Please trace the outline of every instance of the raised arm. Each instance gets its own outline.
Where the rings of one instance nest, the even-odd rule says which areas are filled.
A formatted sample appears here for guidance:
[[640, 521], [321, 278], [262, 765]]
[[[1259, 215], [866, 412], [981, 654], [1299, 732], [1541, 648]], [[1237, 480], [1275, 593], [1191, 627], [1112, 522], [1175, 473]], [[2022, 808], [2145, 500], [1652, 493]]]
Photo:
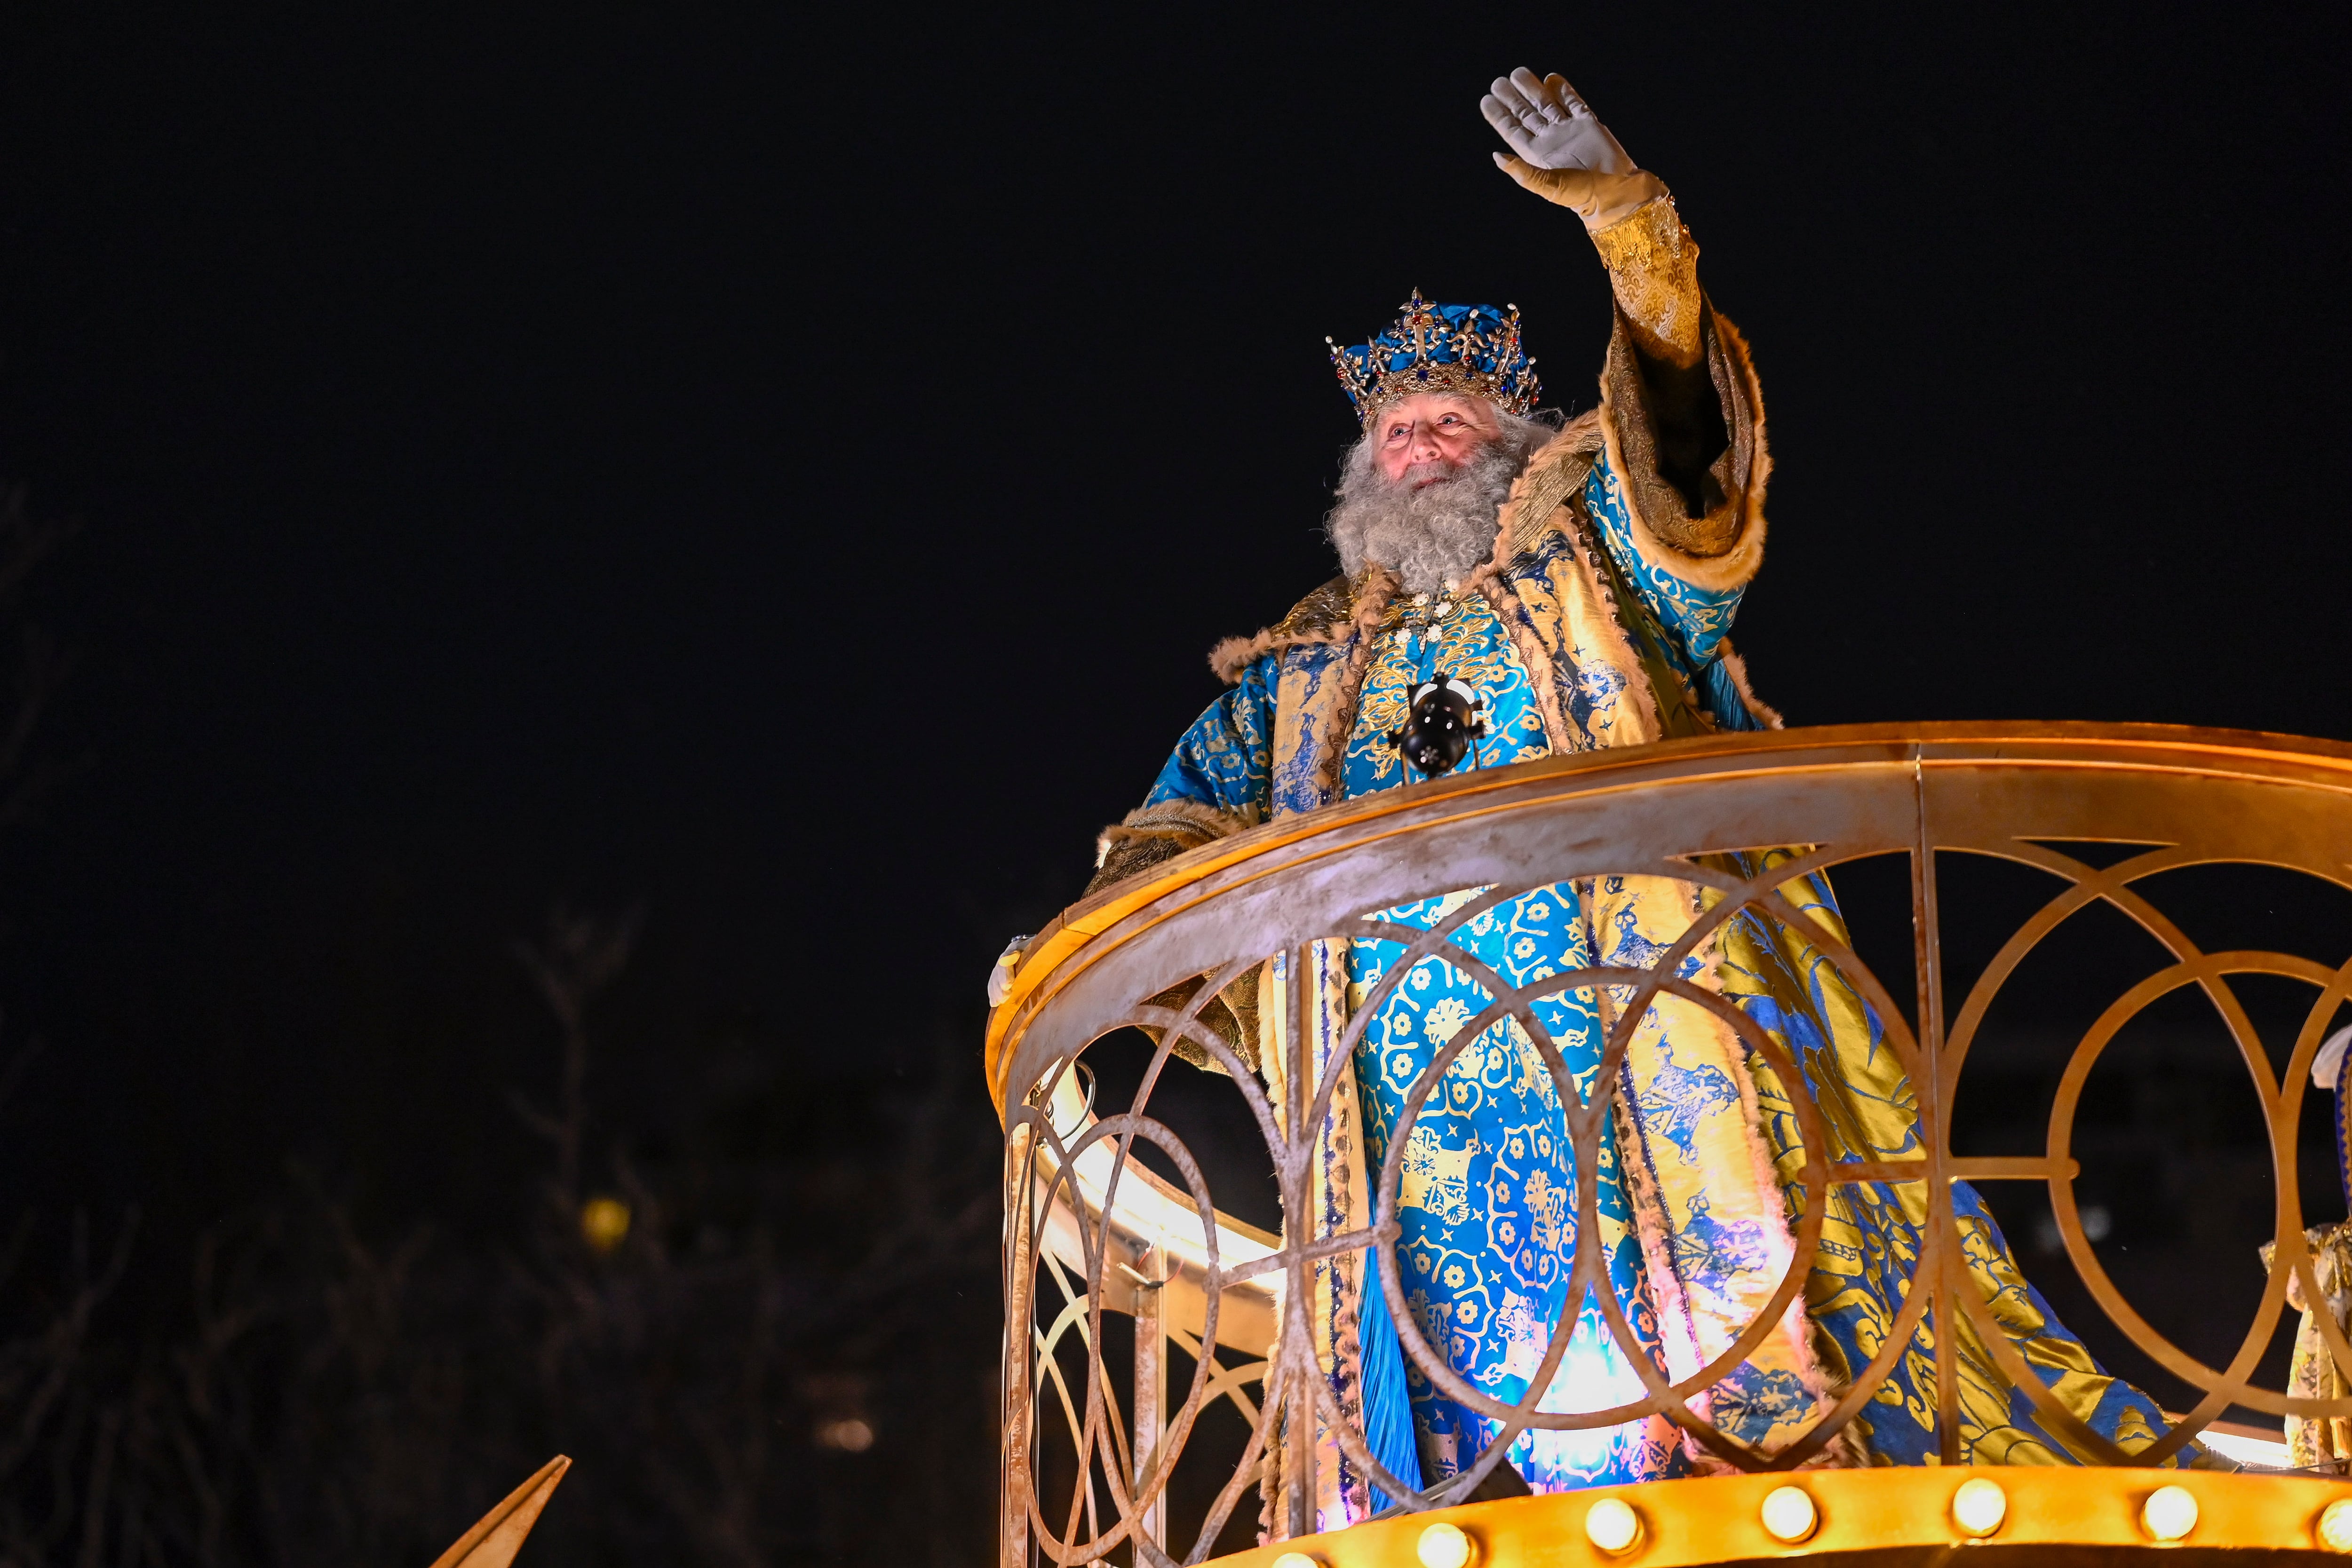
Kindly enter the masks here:
[[1707, 591], [1741, 587], [1761, 561], [1766, 457], [1761, 402], [1744, 342], [1713, 310], [1697, 280], [1698, 251], [1662, 181], [1638, 166], [1566, 79], [1521, 69], [1495, 81], [1481, 110], [1509, 149], [1495, 160], [1519, 185], [1578, 213], [1610, 274], [1618, 315], [1602, 382], [1603, 423], [1612, 461], [1636, 523], [1633, 539], [1649, 563]]

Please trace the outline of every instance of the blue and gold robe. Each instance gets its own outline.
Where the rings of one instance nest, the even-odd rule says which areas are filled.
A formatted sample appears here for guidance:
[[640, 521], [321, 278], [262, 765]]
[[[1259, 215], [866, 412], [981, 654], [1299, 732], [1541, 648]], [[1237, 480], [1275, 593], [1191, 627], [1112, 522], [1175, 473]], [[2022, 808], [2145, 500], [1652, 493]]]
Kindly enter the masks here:
[[[1187, 732], [1124, 832], [1203, 837], [1407, 782], [1388, 736], [1415, 681], [1449, 674], [1476, 689], [1489, 722], [1477, 766], [1780, 722], [1750, 693], [1727, 632], [1762, 551], [1765, 454], [1760, 396], [1744, 342], [1701, 304], [1694, 331], [1728, 428], [1702, 509], [1663, 483], [1642, 358], [1662, 348], [1640, 319], [1658, 281], [1625, 277], [1642, 266], [1679, 267], [1691, 290], [1696, 251], [1663, 202], [1627, 224], [1648, 225], [1643, 246], [1600, 235], [1621, 304], [1601, 403], [1531, 461], [1499, 517], [1496, 558], [1458, 591], [1406, 602], [1381, 570], [1318, 590], [1276, 626], [1212, 655], [1233, 686]], [[1675, 1380], [1711, 1362], [1765, 1306], [1793, 1257], [1805, 1155], [1792, 1103], [1774, 1068], [1708, 1009], [1661, 996], [1641, 1019], [1611, 1103], [1611, 1134], [1591, 1172], [1575, 1170], [1556, 1085], [1517, 1023], [1498, 1023], [1463, 1051], [1426, 1103], [1400, 1158], [1400, 1273], [1422, 1333], [1459, 1375], [1491, 1397], [1523, 1398], [1561, 1306], [1575, 1240], [1577, 1183], [1595, 1182], [1608, 1281], [1647, 1354]], [[1804, 1291], [1747, 1361], [1691, 1403], [1720, 1428], [1769, 1453], [1797, 1440], [1884, 1345], [1921, 1249], [1927, 1186], [1917, 1183], [1832, 1186]], [[1787, 1047], [1820, 1107], [1831, 1160], [1917, 1157], [1916, 1103], [1874, 1015], [1803, 933], [1748, 914], [1684, 960], [1684, 976], [1729, 998]], [[1385, 996], [1352, 1056], [1318, 1144], [1314, 1228], [1326, 1235], [1362, 1225], [1406, 1095], [1433, 1058], [1493, 998], [1453, 965], [1428, 957]], [[1454, 939], [1514, 985], [1591, 964], [1644, 967], [1705, 907], [1694, 884], [1628, 875], [1535, 888], [1479, 915]], [[2153, 1402], [2100, 1370], [2023, 1277], [1981, 1199], [1963, 1183], [1953, 1189], [1968, 1267], [2009, 1339], [2080, 1420], [2126, 1451], [2146, 1448], [2165, 1430]], [[1657, 1478], [1721, 1464], [1660, 1416], [1612, 1429], [1520, 1434], [1509, 1458], [1537, 1491]], [[1930, 1463], [1938, 1456], [1931, 1330], [1923, 1322], [1889, 1378], [1821, 1463]], [[2078, 1463], [1963, 1324], [1958, 1448], [1971, 1463]], [[1310, 1313], [1335, 1399], [1359, 1419], [1368, 1358], [1395, 1354], [1393, 1343], [1358, 1332], [1367, 1282], [1357, 1256], [1322, 1265]], [[1317, 946], [1303, 1009], [1318, 1071], [1402, 946], [1362, 940]], [[1640, 1384], [1589, 1301], [1540, 1408], [1600, 1410], [1640, 1397]], [[1409, 1367], [1412, 1422], [1429, 1483], [1465, 1467], [1498, 1429]], [[1587, 1095], [1613, 1017], [1607, 989], [1549, 998], [1538, 1015]], [[1364, 1518], [1379, 1500], [1328, 1434], [1319, 1444], [1315, 1507], [1322, 1529]], [[1279, 959], [1262, 971], [1258, 1059], [1279, 1092], [1288, 976]], [[1823, 929], [1844, 939], [1827, 881], [1817, 875], [1783, 890]], [[1477, 894], [1472, 889], [1386, 912], [1399, 925], [1425, 926]], [[1738, 855], [1748, 875], [1788, 856]]]

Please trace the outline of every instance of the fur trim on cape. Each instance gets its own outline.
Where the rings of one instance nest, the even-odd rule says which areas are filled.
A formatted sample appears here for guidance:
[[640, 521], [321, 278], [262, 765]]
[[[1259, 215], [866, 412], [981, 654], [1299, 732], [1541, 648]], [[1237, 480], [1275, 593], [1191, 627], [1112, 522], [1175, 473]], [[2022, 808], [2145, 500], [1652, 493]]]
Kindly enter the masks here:
[[1385, 567], [1375, 564], [1366, 569], [1358, 585], [1356, 601], [1348, 634], [1351, 641], [1348, 662], [1335, 684], [1334, 697], [1325, 719], [1325, 732], [1319, 738], [1323, 758], [1316, 784], [1325, 802], [1338, 799], [1349, 734], [1374, 653], [1377, 631], [1401, 587], [1400, 580]]
[[1283, 620], [1250, 636], [1229, 637], [1217, 643], [1209, 653], [1210, 669], [1226, 685], [1237, 684], [1243, 673], [1262, 656], [1297, 646], [1338, 644], [1377, 629], [1396, 590], [1396, 578], [1385, 568], [1374, 564], [1355, 583], [1343, 577], [1331, 580], [1295, 605]]
[[1663, 482], [1643, 479], [1647, 455], [1655, 444], [1648, 411], [1642, 404], [1630, 331], [1621, 316], [1614, 329], [1601, 387], [1601, 423], [1610, 464], [1623, 484], [1635, 546], [1648, 560], [1705, 591], [1722, 591], [1746, 584], [1760, 568], [1766, 541], [1765, 495], [1771, 466], [1760, 388], [1746, 342], [1734, 325], [1709, 308], [1707, 350], [1711, 375], [1731, 417], [1733, 485], [1726, 504], [1736, 515], [1702, 520], [1730, 525], [1731, 540], [1722, 552], [1700, 554], [1667, 542], [1665, 535], [1676, 531], [1645, 516], [1645, 509], [1663, 512], [1668, 505]]
[[1249, 665], [1266, 654], [1297, 646], [1339, 644], [1364, 632], [1376, 630], [1395, 589], [1395, 578], [1383, 568], [1374, 564], [1353, 584], [1346, 577], [1334, 578], [1300, 601], [1281, 621], [1252, 636], [1229, 637], [1216, 644], [1208, 656], [1211, 669], [1225, 685], [1236, 684]]
[[1553, 515], [1562, 504], [1573, 505], [1605, 443], [1600, 411], [1596, 408], [1575, 417], [1529, 459], [1498, 513], [1496, 547], [1487, 563], [1472, 578], [1473, 582], [1500, 573], [1513, 559], [1533, 547], [1546, 530], [1556, 525]]
[[1784, 718], [1780, 710], [1760, 700], [1753, 691], [1747, 667], [1727, 635], [1722, 642], [1718, 656], [1748, 714], [1766, 728], [1777, 730], [1785, 727]]
[[1255, 826], [1255, 814], [1230, 813], [1192, 800], [1178, 798], [1137, 809], [1118, 823], [1103, 828], [1097, 839], [1097, 873], [1086, 890], [1088, 895], [1191, 849]]

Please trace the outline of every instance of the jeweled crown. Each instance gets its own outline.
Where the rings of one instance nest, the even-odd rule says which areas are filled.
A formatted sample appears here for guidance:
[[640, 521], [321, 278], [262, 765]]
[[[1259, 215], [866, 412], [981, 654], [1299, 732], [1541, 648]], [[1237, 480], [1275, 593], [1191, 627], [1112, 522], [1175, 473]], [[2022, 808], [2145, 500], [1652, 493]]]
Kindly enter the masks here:
[[1418, 392], [1444, 392], [1486, 398], [1508, 413], [1524, 416], [1532, 412], [1539, 387], [1531, 359], [1522, 350], [1519, 316], [1515, 305], [1499, 311], [1490, 305], [1438, 305], [1423, 300], [1416, 288], [1395, 324], [1360, 346], [1339, 346], [1325, 339], [1339, 380], [1365, 428], [1386, 402]]

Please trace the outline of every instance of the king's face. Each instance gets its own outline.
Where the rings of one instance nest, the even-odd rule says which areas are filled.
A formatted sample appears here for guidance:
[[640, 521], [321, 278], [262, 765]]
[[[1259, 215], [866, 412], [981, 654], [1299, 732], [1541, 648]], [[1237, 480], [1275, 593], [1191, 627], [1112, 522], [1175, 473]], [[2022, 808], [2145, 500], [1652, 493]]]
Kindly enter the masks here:
[[1384, 404], [1370, 427], [1375, 462], [1390, 483], [1407, 483], [1415, 488], [1442, 481], [1499, 434], [1492, 405], [1484, 399], [1444, 392], [1417, 392]]

